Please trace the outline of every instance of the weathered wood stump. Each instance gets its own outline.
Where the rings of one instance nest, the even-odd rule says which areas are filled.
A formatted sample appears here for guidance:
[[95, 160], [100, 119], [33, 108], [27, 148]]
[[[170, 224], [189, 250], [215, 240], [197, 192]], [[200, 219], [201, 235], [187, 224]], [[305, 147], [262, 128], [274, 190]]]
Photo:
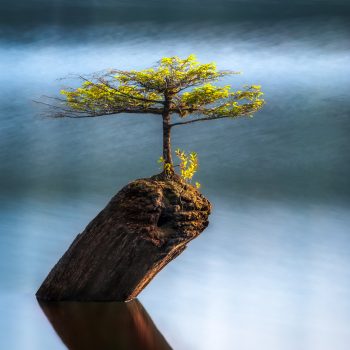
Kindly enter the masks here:
[[185, 249], [188, 242], [195, 238], [207, 227], [211, 206], [209, 201], [203, 197], [196, 188], [183, 182], [178, 176], [174, 175], [170, 179], [161, 174], [148, 179], [137, 180], [125, 186], [89, 224], [83, 232], [79, 234], [65, 253], [51, 271], [37, 292], [37, 299], [51, 301], [71, 300], [80, 301], [126, 301], [135, 298], [162, 268], [181, 253]]

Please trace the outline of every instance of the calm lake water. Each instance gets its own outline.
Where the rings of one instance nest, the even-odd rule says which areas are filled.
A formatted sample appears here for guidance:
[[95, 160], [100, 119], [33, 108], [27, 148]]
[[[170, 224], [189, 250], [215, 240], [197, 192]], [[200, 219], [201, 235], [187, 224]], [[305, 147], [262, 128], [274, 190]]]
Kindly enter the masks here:
[[[0, 27], [0, 278], [0, 348], [8, 350], [87, 349], [184, 349], [348, 350], [350, 342], [350, 165], [349, 159], [350, 133], [350, 31], [346, 3], [339, 0], [329, 7], [324, 0], [311, 7], [302, 2], [297, 7], [286, 1], [286, 7], [251, 1], [244, 6], [259, 5], [265, 15], [253, 12], [250, 17], [242, 4], [234, 15], [234, 2], [220, 1], [216, 7], [209, 0], [203, 2], [198, 11], [190, 6], [167, 17], [159, 1], [151, 1], [149, 7], [118, 2], [117, 7], [105, 0], [105, 8], [92, 1], [75, 8], [62, 0], [47, 8], [38, 0], [16, 7], [6, 0]], [[244, 72], [223, 81], [237, 88], [245, 84], [261, 84], [267, 101], [265, 108], [252, 119], [206, 123], [176, 129], [173, 136], [173, 146], [199, 152], [200, 168], [197, 178], [214, 207], [208, 229], [179, 257], [162, 271], [140, 295], [139, 300], [129, 305], [114, 303], [85, 305], [73, 304], [38, 305], [34, 294], [47, 273], [77, 235], [122, 186], [136, 178], [151, 176], [159, 171], [156, 161], [161, 153], [161, 123], [155, 118], [124, 115], [88, 120], [54, 120], [42, 118], [38, 106], [31, 101], [43, 95], [54, 95], [62, 85], [74, 84], [71, 79], [57, 80], [72, 73], [89, 73], [107, 68], [138, 69], [149, 67], [162, 56], [176, 55], [184, 56], [194, 52], [202, 62], [216, 61], [219, 67]]]

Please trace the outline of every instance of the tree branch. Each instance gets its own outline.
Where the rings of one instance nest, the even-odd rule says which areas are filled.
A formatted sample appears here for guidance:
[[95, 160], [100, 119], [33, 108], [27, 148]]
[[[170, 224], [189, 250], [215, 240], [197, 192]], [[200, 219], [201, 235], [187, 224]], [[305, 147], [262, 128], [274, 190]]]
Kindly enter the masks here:
[[158, 87], [156, 87], [151, 84], [147, 84], [136, 79], [136, 77], [131, 73], [127, 71], [115, 70], [111, 70], [111, 74], [116, 73], [118, 74], [127, 76], [133, 83], [132, 85], [135, 86], [133, 85], [140, 84], [138, 85], [144, 88], [156, 91], [160, 93], [164, 92], [164, 88]]
[[163, 110], [159, 108], [155, 108], [149, 107], [151, 108], [125, 109], [123, 108], [114, 110], [106, 111], [108, 110], [94, 113], [92, 111], [82, 110], [81, 111], [62, 107], [40, 101], [34, 101], [32, 102], [43, 105], [48, 107], [48, 114], [51, 108], [54, 111], [50, 111], [55, 115], [48, 117], [59, 118], [90, 118], [111, 115], [124, 113], [133, 114], [133, 113], [138, 114], [151, 114], [156, 116], [161, 115]]
[[90, 114], [82, 115], [74, 115], [74, 113], [70, 114], [66, 114], [64, 113], [58, 114], [55, 116], [52, 117], [54, 118], [70, 118], [74, 119], [87, 118], [92, 118], [106, 116], [125, 113], [128, 114], [151, 114], [155, 116], [160, 115], [153, 112], [148, 112], [140, 110], [122, 110], [120, 111], [115, 111], [103, 113]]
[[176, 126], [179, 125], [185, 125], [194, 123], [202, 121], [217, 120], [217, 119], [232, 118], [242, 117], [252, 113], [251, 111], [250, 113], [246, 113], [240, 114], [236, 116], [213, 116], [202, 118], [195, 119], [184, 122], [179, 122], [171, 124], [170, 127]]
[[146, 98], [139, 97], [133, 96], [131, 95], [120, 91], [106, 81], [101, 78], [97, 78], [98, 81], [102, 84], [115, 91], [120, 94], [124, 96], [132, 99], [141, 101], [146, 102], [153, 103], [164, 104], [164, 101], [160, 100], [154, 100]]
[[[121, 92], [106, 81], [99, 77], [93, 76], [92, 78], [94, 79], [88, 80], [90, 79], [88, 79], [81, 75], [74, 75], [83, 81], [91, 83], [98, 88], [103, 89], [101, 90], [107, 91], [107, 90], [102, 88], [97, 84], [92, 81], [91, 80], [97, 80], [101, 84], [119, 93], [119, 94], [132, 99], [151, 103], [155, 103], [164, 104], [164, 101], [159, 100], [155, 100], [144, 98], [134, 96]], [[108, 76], [110, 75], [105, 75]]]

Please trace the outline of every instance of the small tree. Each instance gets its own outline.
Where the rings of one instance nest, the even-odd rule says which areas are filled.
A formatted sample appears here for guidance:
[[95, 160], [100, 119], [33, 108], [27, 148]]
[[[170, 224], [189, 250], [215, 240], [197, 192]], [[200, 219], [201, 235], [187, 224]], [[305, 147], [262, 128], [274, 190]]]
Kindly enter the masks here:
[[[165, 173], [174, 173], [171, 146], [171, 129], [176, 126], [186, 125], [199, 122], [228, 118], [234, 119], [238, 117], [249, 116], [263, 107], [264, 101], [261, 97], [263, 93], [258, 85], [245, 86], [242, 90], [232, 91], [230, 85], [218, 86], [210, 84], [224, 76], [238, 73], [231, 71], [218, 71], [214, 63], [200, 64], [194, 55], [183, 59], [176, 56], [162, 58], [155, 67], [139, 71], [110, 70], [106, 73], [96, 73], [89, 77], [78, 76], [82, 83], [81, 87], [75, 89], [61, 90], [66, 99], [52, 98], [57, 102], [53, 104], [48, 104], [52, 109], [51, 117], [87, 118], [124, 113], [151, 114], [161, 118], [163, 126], [163, 160]], [[180, 116], [180, 121], [172, 122], [172, 115]]]

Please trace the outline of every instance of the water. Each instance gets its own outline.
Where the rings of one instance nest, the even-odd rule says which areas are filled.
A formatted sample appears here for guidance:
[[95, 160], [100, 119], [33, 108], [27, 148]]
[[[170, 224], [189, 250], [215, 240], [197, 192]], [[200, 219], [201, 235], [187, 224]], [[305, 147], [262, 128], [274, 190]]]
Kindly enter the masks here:
[[[11, 7], [8, 2], [0, 30], [0, 169], [1, 196], [0, 201], [0, 330], [1, 348], [10, 350], [29, 349], [65, 349], [70, 330], [80, 329], [71, 349], [96, 341], [104, 348], [121, 346], [139, 338], [145, 349], [159, 339], [159, 348], [169, 346], [175, 349], [309, 349], [347, 349], [350, 341], [350, 238], [349, 143], [350, 34], [345, 2], [337, 1], [331, 7], [325, 0], [312, 7], [304, 3], [267, 6], [269, 15], [228, 16], [234, 7], [234, 2], [222, 1], [215, 7], [207, 0], [195, 12], [195, 1], [185, 10], [172, 13], [168, 20], [164, 16], [166, 8], [155, 0], [147, 9], [130, 14], [130, 3], [112, 6], [106, 1], [103, 7], [92, 1], [83, 5], [86, 17], [70, 10], [66, 2], [55, 2], [56, 10], [38, 1]], [[122, 186], [133, 179], [152, 175], [158, 171], [156, 160], [161, 152], [161, 123], [156, 118], [120, 116], [87, 120], [53, 120], [42, 118], [34, 99], [55, 93], [61, 85], [75, 82], [56, 80], [71, 73], [88, 73], [106, 68], [145, 68], [161, 57], [174, 54], [184, 56], [194, 52], [202, 62], [215, 60], [221, 69], [228, 68], [245, 72], [226, 81], [236, 87], [249, 83], [262, 85], [268, 105], [252, 119], [205, 123], [176, 129], [173, 136], [173, 146], [199, 152], [200, 168], [197, 180], [202, 183], [204, 193], [215, 206], [208, 229], [179, 257], [162, 271], [140, 295], [139, 300], [148, 313], [131, 313], [135, 319], [146, 319], [141, 337], [124, 306], [117, 304], [78, 309], [64, 305], [53, 311], [54, 322], [32, 297], [43, 279], [74, 238]], [[31, 14], [46, 10], [47, 16], [22, 17], [24, 5]], [[94, 324], [94, 315], [107, 325], [105, 334]], [[59, 318], [70, 313], [77, 316], [77, 322]], [[309, 17], [309, 11], [317, 7], [318, 16]], [[120, 324], [131, 325], [119, 334]], [[241, 10], [253, 2], [238, 5]]]

